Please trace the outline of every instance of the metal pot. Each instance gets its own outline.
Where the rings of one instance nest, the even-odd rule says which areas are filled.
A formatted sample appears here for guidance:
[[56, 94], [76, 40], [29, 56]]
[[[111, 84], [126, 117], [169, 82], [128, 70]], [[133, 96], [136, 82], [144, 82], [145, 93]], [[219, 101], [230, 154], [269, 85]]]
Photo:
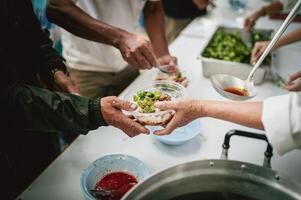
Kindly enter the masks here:
[[222, 160], [207, 160], [195, 161], [178, 165], [165, 170], [154, 175], [138, 185], [122, 199], [127, 200], [199, 200], [199, 199], [206, 200], [257, 200], [301, 200], [301, 186], [296, 183], [292, 180], [274, 171], [270, 167], [270, 161], [273, 150], [269, 142], [265, 155], [263, 167], [244, 162], [234, 161], [227, 160], [230, 140], [231, 136], [236, 135], [259, 139], [267, 141], [266, 137], [262, 134], [258, 134], [234, 130], [226, 134], [223, 146]]

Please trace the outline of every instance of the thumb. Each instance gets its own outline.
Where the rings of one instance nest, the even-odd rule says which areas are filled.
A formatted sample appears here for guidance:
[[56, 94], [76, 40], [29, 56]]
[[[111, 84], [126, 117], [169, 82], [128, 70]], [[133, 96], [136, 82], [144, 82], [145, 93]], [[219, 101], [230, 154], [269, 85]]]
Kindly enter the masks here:
[[136, 105], [128, 101], [125, 101], [117, 98], [116, 101], [115, 99], [112, 106], [119, 109], [128, 111], [132, 111], [136, 109], [137, 107]]
[[174, 102], [168, 101], [163, 101], [161, 102], [155, 102], [154, 106], [157, 108], [162, 109], [160, 110], [175, 109], [176, 107], [176, 106]]

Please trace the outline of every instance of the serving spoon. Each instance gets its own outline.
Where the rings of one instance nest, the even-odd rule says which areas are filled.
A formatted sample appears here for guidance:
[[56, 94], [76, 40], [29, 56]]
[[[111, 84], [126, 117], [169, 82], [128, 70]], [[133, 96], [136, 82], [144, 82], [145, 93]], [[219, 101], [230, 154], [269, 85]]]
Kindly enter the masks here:
[[[279, 39], [288, 26], [297, 14], [301, 6], [301, 0], [298, 0], [298, 1], [290, 12], [281, 26], [274, 36], [269, 44], [252, 69], [247, 79], [243, 80], [233, 76], [224, 74], [218, 74], [211, 76], [210, 80], [213, 86], [218, 93], [223, 96], [229, 99], [241, 101], [250, 99], [257, 95], [257, 91], [255, 87], [254, 86], [253, 78], [256, 71]], [[236, 88], [245, 91], [246, 95], [238, 95], [224, 90], [228, 88]]]
[[172, 65], [166, 64], [168, 65], [160, 65], [156, 67], [161, 71], [161, 72], [169, 74], [177, 72], [178, 68], [176, 65]]

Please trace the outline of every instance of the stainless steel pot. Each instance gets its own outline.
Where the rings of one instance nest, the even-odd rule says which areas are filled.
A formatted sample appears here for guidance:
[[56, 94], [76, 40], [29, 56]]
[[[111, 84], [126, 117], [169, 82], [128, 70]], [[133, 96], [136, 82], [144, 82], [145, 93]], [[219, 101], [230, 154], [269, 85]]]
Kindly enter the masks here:
[[244, 162], [234, 161], [227, 160], [229, 145], [231, 136], [236, 135], [260, 139], [267, 141], [265, 135], [233, 130], [226, 134], [223, 146], [222, 160], [204, 160], [191, 162], [178, 165], [165, 170], [154, 175], [138, 185], [122, 199], [126, 200], [201, 200], [272, 200], [301, 200], [301, 186], [292, 180], [274, 171], [270, 167], [270, 161], [273, 150], [269, 143], [265, 155], [265, 159], [263, 167]]

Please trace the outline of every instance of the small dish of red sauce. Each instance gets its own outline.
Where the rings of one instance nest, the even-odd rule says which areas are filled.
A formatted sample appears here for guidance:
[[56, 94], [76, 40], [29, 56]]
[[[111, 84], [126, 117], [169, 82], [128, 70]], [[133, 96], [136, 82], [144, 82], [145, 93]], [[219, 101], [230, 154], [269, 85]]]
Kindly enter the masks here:
[[103, 190], [103, 189], [111, 191], [111, 195], [110, 196], [102, 197], [98, 197], [98, 200], [119, 200], [134, 186], [138, 183], [138, 181], [136, 177], [126, 172], [118, 171], [117, 172], [113, 172], [109, 173], [104, 176], [96, 183], [95, 188], [96, 189]]
[[244, 89], [246, 88], [234, 87], [228, 87], [224, 89], [223, 90], [225, 91], [236, 95], [243, 96], [249, 96], [249, 94], [248, 90]]

